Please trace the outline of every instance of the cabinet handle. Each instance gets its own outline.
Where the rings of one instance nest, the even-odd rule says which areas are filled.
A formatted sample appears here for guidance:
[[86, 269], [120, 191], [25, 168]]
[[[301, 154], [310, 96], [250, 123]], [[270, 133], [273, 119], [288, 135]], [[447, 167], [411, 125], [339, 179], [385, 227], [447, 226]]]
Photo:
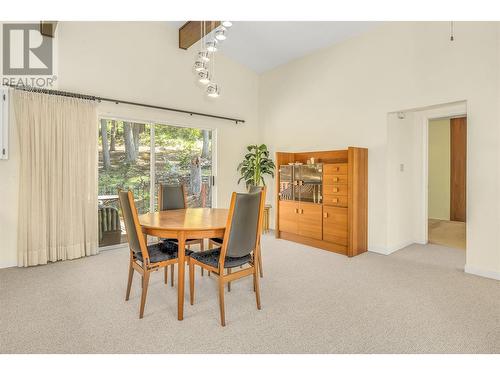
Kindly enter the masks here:
[[326, 213], [323, 214], [324, 218], [328, 218], [328, 213], [324, 212]]
[[336, 203], [338, 203], [339, 199], [337, 198], [333, 198], [333, 202]]
[[303, 209], [300, 209], [300, 214], [303, 214]]
[[298, 214], [299, 213], [299, 209], [297, 208], [295, 208], [295, 213]]
[[333, 181], [336, 182], [340, 181], [339, 180], [339, 178], [338, 177], [334, 177]]
[[339, 192], [339, 188], [336, 187], [334, 188], [333, 189], [334, 192]]

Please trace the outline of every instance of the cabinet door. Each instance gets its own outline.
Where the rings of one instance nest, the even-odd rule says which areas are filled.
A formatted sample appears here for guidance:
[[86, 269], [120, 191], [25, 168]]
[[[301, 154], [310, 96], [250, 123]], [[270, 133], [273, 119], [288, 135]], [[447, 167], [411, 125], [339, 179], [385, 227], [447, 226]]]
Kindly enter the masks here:
[[347, 208], [341, 207], [335, 207], [323, 206], [323, 240], [326, 241], [342, 245], [347, 246], [348, 232]]
[[297, 234], [298, 232], [298, 203], [293, 201], [279, 201], [279, 230], [285, 232]]
[[306, 237], [322, 240], [322, 207], [320, 204], [308, 203], [310, 204], [301, 202], [299, 206], [298, 227], [299, 235]]

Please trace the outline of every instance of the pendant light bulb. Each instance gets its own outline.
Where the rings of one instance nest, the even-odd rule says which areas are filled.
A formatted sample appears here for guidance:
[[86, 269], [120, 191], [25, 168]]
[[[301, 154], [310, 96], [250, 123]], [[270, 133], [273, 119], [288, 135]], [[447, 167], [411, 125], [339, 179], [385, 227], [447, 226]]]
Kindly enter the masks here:
[[216, 29], [215, 33], [215, 37], [218, 41], [222, 41], [226, 39], [226, 29], [224, 26], [220, 26], [220, 27]]
[[228, 28], [232, 26], [232, 22], [230, 21], [222, 21], [222, 26], [225, 26], [223, 27]]
[[218, 84], [213, 82], [211, 82], [207, 87], [206, 94], [207, 92], [207, 96], [214, 98], [216, 98], [220, 96], [220, 89]]
[[193, 68], [195, 72], [202, 72], [207, 70], [207, 66], [205, 62], [200, 60], [197, 60], [194, 64]]
[[210, 61], [209, 54], [209, 52], [207, 51], [199, 51], [198, 54], [198, 60], [200, 60], [206, 62]]
[[210, 73], [207, 71], [202, 71], [198, 73], [198, 80], [200, 83], [205, 85], [209, 83], [210, 81]]
[[207, 51], [212, 52], [216, 52], [217, 50], [217, 39], [213, 39], [215, 40], [209, 41], [206, 43], [206, 47]]

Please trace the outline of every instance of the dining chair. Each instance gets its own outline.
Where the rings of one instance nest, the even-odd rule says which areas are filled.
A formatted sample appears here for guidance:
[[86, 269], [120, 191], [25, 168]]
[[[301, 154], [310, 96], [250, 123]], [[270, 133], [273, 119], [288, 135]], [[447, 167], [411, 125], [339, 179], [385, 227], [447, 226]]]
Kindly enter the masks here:
[[[259, 272], [261, 279], [263, 276], [262, 258], [261, 255], [261, 236], [259, 235], [258, 243], [257, 248], [258, 246], [257, 253], [257, 257], [259, 264]], [[223, 239], [221, 238], [210, 238], [208, 242], [209, 244], [209, 248], [219, 247], [222, 245]], [[250, 185], [248, 189], [248, 193], [251, 193], [264, 192], [264, 202], [265, 200], [265, 188], [261, 186]], [[210, 271], [209, 274], [210, 276]]]
[[[162, 268], [166, 268], [170, 265], [172, 266], [178, 262], [178, 248], [175, 243], [163, 241], [153, 244], [147, 246], [147, 237], [143, 235], [136, 208], [132, 191], [118, 190], [119, 199], [130, 251], [129, 270], [128, 281], [125, 300], [128, 301], [129, 299], [134, 270], [138, 272], [142, 277], [142, 288], [139, 317], [143, 318], [150, 274]], [[190, 250], [186, 249], [186, 258], [192, 253]], [[168, 273], [165, 272], [165, 278]]]
[[[197, 265], [211, 272], [218, 277], [219, 300], [221, 325], [225, 327], [224, 285], [228, 282], [228, 289], [231, 281], [253, 275], [253, 284], [256, 297], [257, 308], [261, 310], [259, 283], [257, 255], [257, 245], [261, 230], [263, 217], [263, 211], [265, 203], [265, 187], [262, 192], [252, 193], [237, 193], [233, 192], [224, 237], [221, 247], [191, 254], [189, 259], [190, 305], [194, 304], [194, 267]], [[233, 268], [245, 266], [245, 268], [232, 272]]]
[[[187, 195], [185, 187], [183, 184], [159, 184], [158, 191], [158, 210], [160, 211], [182, 209], [187, 209]], [[186, 243], [187, 248], [190, 249], [190, 245], [200, 245], [200, 250], [204, 250], [204, 239], [187, 240]], [[171, 274], [171, 286], [174, 287], [174, 277], [175, 273], [174, 269], [174, 265], [170, 266]], [[166, 239], [166, 241], [178, 244], [177, 239]], [[168, 269], [165, 269], [165, 273], [167, 273]], [[167, 280], [167, 275], [165, 275], [165, 280]]]

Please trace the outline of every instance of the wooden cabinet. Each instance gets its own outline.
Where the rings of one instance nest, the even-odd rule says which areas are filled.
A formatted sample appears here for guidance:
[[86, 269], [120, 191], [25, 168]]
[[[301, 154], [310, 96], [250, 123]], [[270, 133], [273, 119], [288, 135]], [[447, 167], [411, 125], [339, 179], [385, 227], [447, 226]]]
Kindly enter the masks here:
[[278, 219], [278, 223], [280, 230], [285, 232], [292, 233], [298, 233], [298, 202], [292, 201], [286, 201], [282, 200], [284, 201], [279, 201], [278, 208], [280, 212]]
[[345, 246], [347, 246], [348, 236], [348, 213], [347, 208], [343, 207], [331, 207], [325, 205], [323, 208], [323, 240]]
[[299, 205], [298, 222], [298, 234], [307, 238], [322, 239], [322, 204], [308, 203], [301, 202]]
[[278, 224], [281, 231], [293, 234], [297, 234], [304, 237], [318, 239], [322, 239], [322, 205], [318, 204], [292, 201], [280, 201], [278, 206], [280, 211], [279, 220]]
[[316, 193], [321, 191], [321, 200], [317, 203], [302, 202], [300, 193], [297, 201], [280, 200], [279, 193], [279, 180], [276, 181], [276, 197], [278, 201], [276, 213], [276, 237], [289, 240], [351, 256], [357, 255], [367, 250], [367, 206], [368, 150], [364, 148], [350, 147], [346, 150], [322, 151], [290, 153], [276, 153], [276, 165], [281, 166], [286, 166], [290, 163], [301, 163], [306, 164], [310, 158], [314, 158], [316, 163], [322, 163], [322, 179], [319, 187], [315, 188]]
[[342, 207], [348, 207], [348, 163], [332, 163], [330, 164], [324, 164], [323, 171], [324, 169], [323, 186], [323, 204]]

